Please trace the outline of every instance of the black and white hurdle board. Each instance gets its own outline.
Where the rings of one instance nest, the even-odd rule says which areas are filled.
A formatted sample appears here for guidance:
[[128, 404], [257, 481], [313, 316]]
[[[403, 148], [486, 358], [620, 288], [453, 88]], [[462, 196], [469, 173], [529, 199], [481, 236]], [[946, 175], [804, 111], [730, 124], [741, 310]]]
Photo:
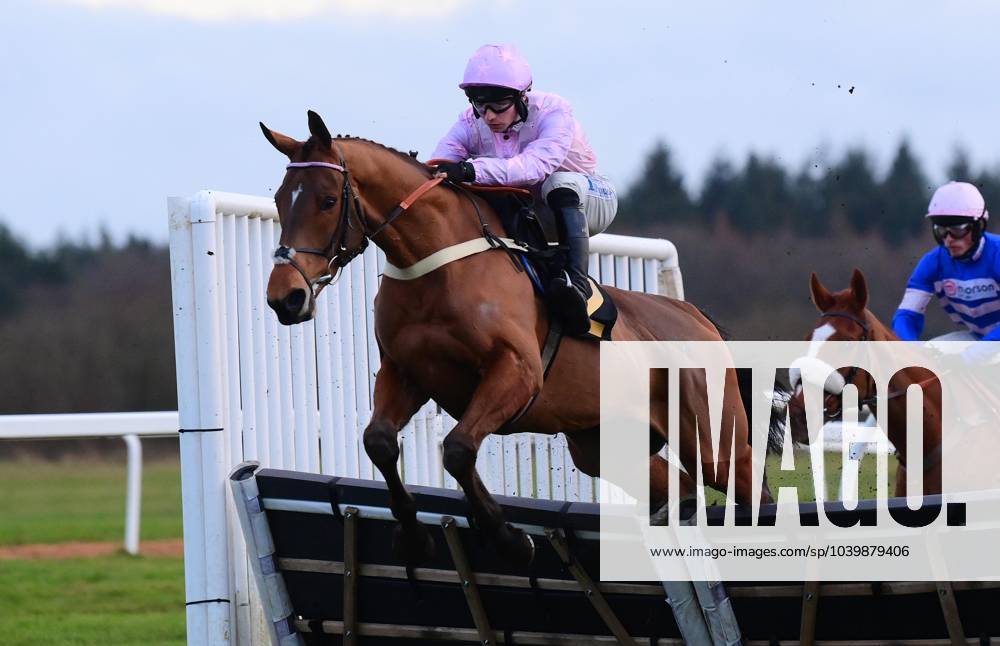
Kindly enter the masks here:
[[[437, 545], [430, 561], [410, 570], [394, 557], [391, 546], [394, 523], [384, 482], [258, 468], [257, 463], [245, 462], [232, 471], [230, 479], [251, 562], [274, 644], [616, 644], [682, 644], [681, 633], [667, 604], [663, 584], [597, 582], [599, 505], [497, 496], [507, 519], [535, 536], [536, 558], [529, 570], [504, 563], [468, 522], [464, 495], [454, 490], [411, 486], [423, 522], [428, 525]], [[986, 643], [1000, 635], [1000, 587], [995, 583], [739, 583], [726, 584], [744, 644], [925, 644]]]

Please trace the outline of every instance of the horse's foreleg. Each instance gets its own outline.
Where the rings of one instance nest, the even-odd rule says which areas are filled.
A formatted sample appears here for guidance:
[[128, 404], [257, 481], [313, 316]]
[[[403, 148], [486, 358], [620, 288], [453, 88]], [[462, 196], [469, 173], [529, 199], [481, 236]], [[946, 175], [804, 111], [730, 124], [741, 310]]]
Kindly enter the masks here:
[[539, 389], [541, 382], [540, 365], [532, 366], [514, 351], [508, 349], [496, 359], [483, 375], [461, 420], [443, 441], [443, 465], [461, 486], [470, 505], [470, 512], [479, 528], [486, 536], [495, 540], [503, 556], [525, 564], [530, 562], [533, 556], [533, 543], [520, 529], [514, 528], [504, 521], [501, 509], [484, 485], [476, 472], [476, 457], [483, 440], [519, 412]]
[[411, 564], [427, 559], [433, 552], [434, 543], [427, 529], [417, 521], [415, 500], [402, 483], [397, 466], [400, 453], [398, 434], [408, 421], [429, 398], [403, 376], [392, 361], [384, 356], [374, 387], [374, 409], [371, 420], [364, 431], [363, 442], [367, 453], [386, 481], [390, 496], [390, 504], [393, 515], [400, 522], [393, 540], [399, 556]]

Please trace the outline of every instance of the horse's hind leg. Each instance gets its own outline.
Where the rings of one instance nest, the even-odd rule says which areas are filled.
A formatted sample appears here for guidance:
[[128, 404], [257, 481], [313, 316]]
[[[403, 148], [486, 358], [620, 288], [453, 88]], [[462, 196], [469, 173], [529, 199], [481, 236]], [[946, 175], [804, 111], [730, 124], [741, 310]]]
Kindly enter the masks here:
[[[700, 469], [705, 484], [723, 493], [727, 493], [730, 471], [734, 471], [734, 497], [738, 504], [751, 504], [755, 495], [759, 495], [761, 504], [773, 502], [765, 477], [762, 488], [758, 493], [753, 490], [753, 455], [749, 440], [750, 434], [749, 423], [740, 397], [736, 371], [730, 368], [726, 369], [721, 423], [710, 419], [707, 397], [707, 385], [704, 371], [682, 371], [680, 382], [681, 395], [679, 416], [680, 430], [680, 446], [679, 455], [685, 468], [692, 476]], [[722, 431], [716, 452], [706, 420], [715, 424]]]
[[402, 482], [397, 468], [399, 456], [398, 433], [425, 402], [429, 399], [400, 374], [394, 363], [384, 356], [374, 387], [374, 409], [371, 420], [364, 432], [363, 441], [367, 453], [386, 481], [390, 495], [392, 513], [399, 522], [394, 537], [394, 545], [399, 555], [408, 563], [417, 563], [430, 557], [434, 549], [434, 542], [427, 529], [417, 521], [415, 501]]
[[534, 550], [532, 541], [524, 532], [505, 523], [500, 507], [483, 484], [476, 471], [476, 457], [483, 440], [524, 408], [540, 387], [541, 377], [540, 365], [532, 366], [512, 350], [505, 350], [484, 373], [460, 421], [443, 441], [443, 465], [461, 486], [469, 502], [471, 515], [485, 536], [496, 541], [499, 551], [507, 558], [523, 564], [530, 563]]
[[[566, 435], [567, 445], [574, 464], [581, 471], [591, 477], [600, 477], [600, 431], [598, 426], [587, 430], [573, 432]], [[651, 514], [661, 509], [668, 501], [668, 481], [669, 467], [667, 461], [657, 453], [665, 444], [659, 436], [651, 429], [649, 465], [649, 497]], [[688, 474], [682, 471], [679, 474], [679, 489], [681, 498], [692, 495], [695, 490], [695, 485]], [[640, 491], [626, 491], [638, 499]]]

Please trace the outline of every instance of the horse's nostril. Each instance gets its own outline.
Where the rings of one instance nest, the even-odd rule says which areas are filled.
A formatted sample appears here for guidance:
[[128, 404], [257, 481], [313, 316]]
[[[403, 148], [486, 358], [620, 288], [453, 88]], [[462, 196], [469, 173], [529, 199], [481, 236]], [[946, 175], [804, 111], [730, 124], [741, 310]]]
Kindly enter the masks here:
[[306, 291], [301, 289], [295, 289], [285, 298], [285, 308], [290, 313], [298, 314], [301, 310], [306, 300]]

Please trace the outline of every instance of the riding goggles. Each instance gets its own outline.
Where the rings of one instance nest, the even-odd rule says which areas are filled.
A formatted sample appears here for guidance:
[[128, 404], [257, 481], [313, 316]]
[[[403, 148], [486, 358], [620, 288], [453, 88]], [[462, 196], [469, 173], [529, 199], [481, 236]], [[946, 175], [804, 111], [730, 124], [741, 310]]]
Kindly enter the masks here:
[[499, 115], [510, 109], [514, 104], [514, 99], [510, 98], [505, 100], [483, 102], [471, 99], [469, 100], [477, 112], [481, 115], [485, 115], [487, 109], [491, 110], [494, 114]]
[[961, 239], [970, 234], [975, 222], [967, 222], [962, 224], [950, 225], [933, 224], [933, 234], [935, 238], [939, 243], [944, 241], [948, 235], [955, 239]]

